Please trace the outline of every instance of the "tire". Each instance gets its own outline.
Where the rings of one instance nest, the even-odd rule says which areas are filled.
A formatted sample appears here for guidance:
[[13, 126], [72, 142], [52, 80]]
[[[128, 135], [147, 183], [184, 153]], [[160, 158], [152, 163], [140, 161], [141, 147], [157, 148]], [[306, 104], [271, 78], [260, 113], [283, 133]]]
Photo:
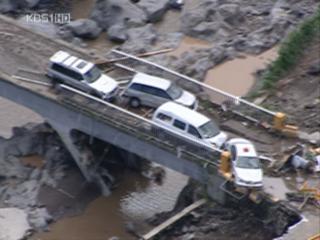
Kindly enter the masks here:
[[140, 100], [137, 98], [130, 98], [130, 99], [129, 103], [131, 107], [136, 108], [138, 108], [140, 105]]

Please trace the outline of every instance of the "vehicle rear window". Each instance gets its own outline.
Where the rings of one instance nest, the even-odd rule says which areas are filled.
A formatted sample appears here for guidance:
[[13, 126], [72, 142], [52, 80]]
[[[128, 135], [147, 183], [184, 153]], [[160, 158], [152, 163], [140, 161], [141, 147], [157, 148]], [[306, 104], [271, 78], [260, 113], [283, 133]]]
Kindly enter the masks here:
[[157, 118], [165, 122], [171, 122], [172, 119], [173, 118], [165, 114], [161, 113], [160, 112], [157, 116]]
[[175, 126], [177, 128], [182, 129], [180, 130], [185, 130], [186, 126], [187, 125], [183, 122], [178, 120], [174, 120], [173, 126]]

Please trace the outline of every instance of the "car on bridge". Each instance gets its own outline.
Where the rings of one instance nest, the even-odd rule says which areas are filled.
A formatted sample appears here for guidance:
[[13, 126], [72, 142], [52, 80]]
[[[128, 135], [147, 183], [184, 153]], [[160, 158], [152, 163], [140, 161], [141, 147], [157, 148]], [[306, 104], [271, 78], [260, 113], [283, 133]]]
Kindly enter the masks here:
[[183, 106], [174, 102], [168, 102], [163, 104], [154, 112], [152, 120], [158, 124], [176, 132], [182, 135], [184, 135], [204, 143], [212, 145], [219, 148], [224, 144], [227, 139], [227, 134], [221, 131], [218, 126], [214, 121], [199, 113], [189, 108]]
[[198, 105], [196, 97], [191, 93], [184, 90], [175, 84], [168, 80], [158, 77], [138, 72], [133, 77], [128, 86], [125, 90], [122, 96], [129, 99], [129, 103], [132, 107], [136, 108], [142, 105], [151, 107], [156, 108], [160, 106], [160, 105], [169, 101], [173, 101], [180, 104], [192, 109], [196, 109]]
[[119, 85], [117, 81], [110, 77], [104, 74], [92, 63], [86, 61], [77, 57], [73, 56], [68, 53], [64, 51], [58, 51], [51, 57], [48, 70], [47, 75], [54, 80], [53, 83], [56, 84], [65, 84], [90, 94], [101, 98], [105, 100], [110, 101], [115, 99], [119, 91]]
[[241, 138], [233, 138], [226, 142], [224, 148], [231, 153], [231, 161], [232, 171], [235, 181], [235, 185], [240, 187], [259, 188], [263, 187], [263, 172], [260, 161], [255, 148], [253, 144], [249, 140]]

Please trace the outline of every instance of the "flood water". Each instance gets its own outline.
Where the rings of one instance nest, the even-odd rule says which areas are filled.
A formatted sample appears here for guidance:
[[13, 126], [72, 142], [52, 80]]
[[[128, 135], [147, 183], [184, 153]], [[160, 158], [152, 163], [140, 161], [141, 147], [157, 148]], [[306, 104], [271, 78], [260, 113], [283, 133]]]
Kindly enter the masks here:
[[85, 209], [84, 213], [79, 216], [63, 219], [51, 225], [51, 231], [47, 233], [41, 233], [34, 236], [32, 240], [59, 240], [64, 239], [73, 240], [94, 240], [107, 239], [113, 236], [116, 236], [126, 240], [135, 239], [132, 235], [126, 232], [126, 223], [132, 223], [136, 232], [143, 234], [152, 229], [145, 221], [155, 214], [170, 210], [174, 207], [175, 201], [182, 188], [187, 183], [188, 177], [166, 168], [166, 175], [162, 185], [159, 185], [149, 180], [134, 172], [126, 171], [119, 187], [115, 189], [110, 197], [101, 197], [95, 200]]
[[185, 52], [196, 49], [207, 48], [211, 46], [212, 46], [209, 42], [202, 40], [197, 39], [192, 37], [186, 36], [184, 36], [179, 46], [173, 51], [168, 54], [171, 55], [178, 57]]
[[255, 72], [260, 69], [264, 69], [267, 65], [269, 63], [276, 59], [278, 49], [279, 48], [275, 47], [271, 49], [262, 53], [262, 54], [255, 56], [248, 55], [243, 58], [237, 58], [219, 65], [208, 71], [205, 79], [205, 83], [220, 89], [228, 92], [237, 96], [243, 96], [247, 94], [253, 86], [255, 82]]

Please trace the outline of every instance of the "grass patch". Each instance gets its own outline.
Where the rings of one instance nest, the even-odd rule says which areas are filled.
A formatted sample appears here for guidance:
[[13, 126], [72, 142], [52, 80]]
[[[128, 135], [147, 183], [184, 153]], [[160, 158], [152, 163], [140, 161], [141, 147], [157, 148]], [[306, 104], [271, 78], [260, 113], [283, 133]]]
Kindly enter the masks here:
[[262, 89], [268, 89], [273, 88], [275, 83], [284, 76], [285, 76], [292, 67], [295, 66], [299, 59], [302, 55], [304, 50], [313, 39], [316, 35], [317, 37], [320, 30], [320, 7], [317, 11], [312, 17], [301, 24], [296, 30], [289, 34], [287, 38], [282, 44], [279, 51], [279, 55], [277, 59], [272, 63], [267, 71], [263, 77], [263, 82]]

